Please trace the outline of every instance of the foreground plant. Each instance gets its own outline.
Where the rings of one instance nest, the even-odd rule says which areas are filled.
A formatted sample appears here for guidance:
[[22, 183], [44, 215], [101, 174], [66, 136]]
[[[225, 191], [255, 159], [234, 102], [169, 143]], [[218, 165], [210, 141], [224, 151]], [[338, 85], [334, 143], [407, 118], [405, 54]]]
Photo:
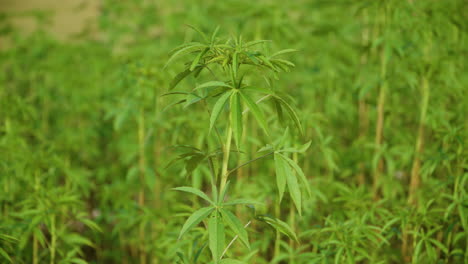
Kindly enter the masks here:
[[[292, 200], [301, 215], [302, 197], [299, 182], [310, 192], [307, 180], [301, 168], [287, 154], [302, 152], [309, 147], [309, 143], [297, 149], [284, 144], [289, 135], [287, 128], [283, 137], [274, 140], [263, 110], [267, 101], [272, 101], [281, 124], [286, 124], [283, 114], [285, 112], [296, 128], [297, 132], [301, 133], [302, 127], [296, 112], [285, 99], [272, 90], [274, 78], [278, 78], [278, 73], [288, 71], [295, 65], [291, 62], [280, 58], [280, 55], [296, 51], [292, 49], [285, 49], [270, 55], [259, 48], [269, 41], [263, 40], [246, 42], [240, 37], [221, 42], [217, 37], [217, 28], [210, 37], [199, 31], [203, 41], [183, 44], [174, 50], [166, 66], [180, 57], [187, 56], [192, 58], [185, 63], [185, 69], [175, 77], [169, 89], [175, 88], [181, 80], [192, 74], [197, 78], [204, 72], [209, 73], [211, 80], [198, 85], [190, 91], [170, 92], [166, 95], [181, 95], [185, 97], [178, 103], [185, 103], [186, 107], [196, 103], [201, 103], [208, 108], [209, 120], [207, 127], [206, 151], [190, 146], [183, 146], [188, 150], [180, 156], [178, 160], [185, 160], [192, 170], [202, 163], [207, 163], [211, 174], [211, 197], [199, 189], [191, 187], [177, 187], [176, 190], [194, 194], [208, 202], [208, 206], [198, 209], [187, 219], [180, 232], [179, 239], [201, 222], [205, 221], [213, 263], [244, 263], [226, 257], [232, 244], [238, 240], [244, 244], [246, 248], [250, 248], [248, 234], [246, 230], [253, 220], [259, 220], [270, 225], [291, 238], [297, 240], [296, 236], [291, 228], [281, 220], [265, 215], [255, 215], [246, 223], [242, 223], [232, 209], [237, 205], [251, 205], [256, 203], [245, 199], [228, 200], [230, 177], [237, 170], [253, 162], [273, 156], [276, 170], [276, 179], [280, 202], [287, 187]], [[244, 145], [243, 136], [246, 125], [245, 116], [251, 114], [270, 143], [261, 149], [257, 157], [233, 168], [229, 168], [230, 161], [234, 159], [232, 153], [244, 153]], [[226, 226], [236, 234], [231, 240], [226, 240]], [[180, 263], [190, 263], [182, 254]], [[266, 81], [266, 85], [259, 85], [260, 76]], [[209, 144], [216, 144], [215, 151], [210, 151]], [[229, 117], [225, 123], [222, 118], [226, 113]], [[213, 99], [215, 101], [212, 107], [208, 106]]]

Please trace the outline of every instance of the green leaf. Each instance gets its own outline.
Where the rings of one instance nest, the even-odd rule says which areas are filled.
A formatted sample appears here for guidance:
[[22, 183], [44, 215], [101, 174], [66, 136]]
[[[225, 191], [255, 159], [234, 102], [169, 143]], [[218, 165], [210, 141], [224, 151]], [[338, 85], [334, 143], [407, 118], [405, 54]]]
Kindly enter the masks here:
[[246, 230], [239, 219], [231, 212], [227, 210], [223, 209], [219, 210], [221, 211], [223, 218], [229, 226], [235, 233], [235, 234], [239, 236], [239, 238], [244, 245], [248, 248], [250, 249], [250, 245], [248, 239], [248, 234]]
[[267, 135], [269, 134], [268, 132], [267, 125], [263, 112], [262, 112], [254, 101], [245, 93], [240, 90], [239, 92], [243, 100], [254, 116], [259, 123], [260, 125]]
[[[170, 84], [169, 89], [170, 90], [174, 89], [180, 81], [181, 81], [193, 72], [191, 71], [193, 70], [187, 69], [177, 74], [173, 79]], [[168, 95], [167, 94], [163, 94], [166, 95]], [[171, 93], [167, 93], [169, 94]]]
[[232, 61], [232, 65], [233, 69], [234, 77], [237, 77], [238, 61], [238, 53], [236, 52], [234, 52]]
[[275, 96], [276, 99], [284, 106], [291, 118], [292, 118], [295, 125], [301, 134], [303, 133], [303, 131], [301, 123], [297, 114], [291, 106], [283, 99], [281, 97]]
[[210, 132], [214, 126], [214, 125], [220, 114], [228, 99], [232, 93], [230, 90], [229, 92], [225, 92], [217, 101], [213, 107], [212, 112], [210, 118]]
[[0, 249], [0, 255], [4, 257], [5, 259], [11, 263], [13, 263], [11, 258], [10, 257], [6, 252], [7, 251], [4, 251], [1, 247]]
[[238, 149], [240, 149], [242, 135], [243, 131], [242, 110], [240, 99], [238, 92], [233, 92], [231, 96], [230, 104], [231, 110], [231, 126], [233, 130], [234, 138]]
[[297, 52], [297, 50], [295, 49], [286, 49], [279, 51], [271, 55], [270, 58], [271, 58], [284, 54], [288, 53]]
[[206, 48], [198, 54], [192, 63], [190, 67], [190, 71], [193, 71], [197, 66], [200, 60], [209, 50], [209, 48]]
[[73, 258], [69, 260], [71, 262], [69, 263], [82, 264], [87, 264], [89, 263], [85, 261], [85, 260], [77, 258]]
[[214, 208], [210, 206], [211, 207], [205, 207], [200, 209], [196, 211], [187, 219], [182, 228], [179, 235], [178, 239], [179, 239], [187, 232], [192, 228], [198, 224], [210, 214], [214, 209]]
[[168, 60], [163, 69], [167, 68], [177, 57], [190, 53], [195, 51], [200, 50], [206, 47], [206, 45], [200, 44], [193, 44], [179, 50], [172, 55]]
[[258, 87], [249, 86], [245, 86], [241, 88], [242, 90], [246, 91], [257, 92], [265, 94], [271, 94], [271, 91], [267, 89]]
[[286, 177], [287, 164], [279, 157], [277, 153], [276, 152], [274, 156], [276, 175], [276, 180], [279, 193], [279, 199], [280, 203], [283, 197], [286, 185]]
[[203, 39], [204, 40], [208, 42], [209, 40], [204, 32], [200, 30], [194, 26], [186, 24], [188, 25], [185, 26], [187, 26], [195, 31], [199, 34], [200, 34]]
[[94, 247], [94, 245], [89, 239], [75, 233], [71, 233], [73, 234], [67, 234], [67, 235], [63, 237], [64, 241], [70, 244], [75, 245], [88, 245], [86, 246]]
[[220, 26], [217, 26], [214, 31], [211, 37], [211, 43], [214, 43], [216, 36], [220, 28]]
[[219, 263], [219, 261], [223, 252], [225, 243], [225, 234], [224, 225], [220, 217], [216, 215], [216, 216], [210, 218], [209, 223], [208, 221], [209, 243], [209, 247], [212, 253], [213, 258], [215, 261], [215, 263]]
[[243, 47], [246, 48], [256, 45], [263, 43], [270, 42], [272, 41], [270, 40], [254, 40], [256, 41], [251, 41], [244, 44]]
[[268, 224], [274, 228], [275, 229], [284, 234], [290, 238], [298, 242], [298, 241], [297, 237], [295, 233], [289, 225], [279, 219], [264, 215], [258, 217], [259, 220], [264, 222]]
[[246, 199], [236, 199], [229, 202], [224, 203], [223, 205], [225, 206], [242, 205], [251, 205], [255, 204], [259, 205], [263, 204], [252, 200]]
[[202, 191], [192, 187], [186, 187], [182, 186], [184, 187], [177, 187], [172, 189], [174, 190], [181, 191], [191, 193], [196, 195], [207, 201], [212, 204], [214, 204], [214, 202], [204, 193]]
[[288, 163], [296, 172], [299, 177], [300, 181], [301, 181], [303, 186], [305, 187], [307, 192], [310, 197], [311, 195], [311, 193], [310, 184], [307, 179], [304, 173], [300, 167], [291, 159], [280, 153], [277, 153], [277, 155], [278, 155]]
[[247, 263], [242, 261], [231, 259], [224, 259], [220, 261], [219, 264], [245, 264]]
[[285, 168], [287, 184], [290, 195], [299, 213], [299, 215], [302, 215], [302, 208], [301, 193], [300, 188], [298, 184], [297, 179], [293, 172], [292, 171], [289, 166], [285, 165]]
[[212, 87], [224, 87], [233, 88], [233, 87], [223, 82], [219, 81], [210, 81], [203, 84], [199, 85], [193, 89], [195, 90], [203, 88]]

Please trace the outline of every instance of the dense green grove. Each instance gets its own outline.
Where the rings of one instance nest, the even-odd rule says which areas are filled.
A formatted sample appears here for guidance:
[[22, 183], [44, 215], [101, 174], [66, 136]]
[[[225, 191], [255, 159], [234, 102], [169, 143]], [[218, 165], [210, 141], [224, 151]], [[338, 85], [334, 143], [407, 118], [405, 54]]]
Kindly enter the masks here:
[[[13, 44], [0, 49], [0, 263], [78, 263], [179, 263], [183, 264], [276, 263], [304, 264], [315, 263], [468, 263], [468, 131], [468, 35], [468, 2], [461, 0], [390, 0], [374, 1], [320, 0], [130, 1], [101, 0], [97, 35], [86, 32], [67, 42], [55, 40], [47, 31], [42, 14], [36, 14], [41, 27], [28, 35], [10, 25], [11, 13], [0, 14], [0, 34]], [[194, 222], [194, 211], [207, 217]]]

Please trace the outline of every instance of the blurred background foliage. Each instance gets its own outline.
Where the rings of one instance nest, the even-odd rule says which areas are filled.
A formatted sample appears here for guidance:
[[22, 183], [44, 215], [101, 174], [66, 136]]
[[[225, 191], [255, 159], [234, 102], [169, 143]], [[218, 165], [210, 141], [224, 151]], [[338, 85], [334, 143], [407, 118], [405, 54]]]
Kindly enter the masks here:
[[[254, 223], [249, 229], [253, 249], [248, 253], [239, 245], [234, 245], [235, 258], [254, 263], [468, 263], [467, 136], [468, 90], [467, 58], [468, 2], [461, 0], [435, 1], [308, 0], [286, 1], [271, 0], [179, 1], [134, 0], [118, 1], [20, 1], [0, 0], [0, 263], [207, 263], [209, 259], [204, 230], [193, 232], [182, 240], [177, 240], [177, 235], [187, 215], [202, 202], [169, 189], [188, 184], [208, 191], [208, 166], [182, 162], [166, 167], [181, 151], [171, 145], [204, 146], [209, 121], [201, 106], [177, 104], [173, 97], [163, 97], [176, 73], [182, 70], [182, 64], [162, 69], [173, 47], [199, 38], [187, 24], [209, 33], [220, 25], [222, 35], [241, 36], [250, 40], [264, 39], [273, 40], [265, 46], [274, 50], [286, 47], [300, 51], [289, 58], [297, 65], [292, 72], [283, 75], [274, 88], [286, 95], [299, 112], [305, 129], [304, 139], [312, 141], [311, 147], [299, 161], [310, 182], [313, 196], [305, 202], [303, 217], [296, 216], [291, 201], [285, 197], [281, 211], [272, 200], [275, 192], [273, 160], [268, 160], [240, 169], [233, 178], [234, 193], [263, 202], [257, 211], [274, 214], [293, 226], [301, 242], [281, 242], [274, 230]], [[249, 118], [249, 134], [245, 135], [246, 146], [253, 154], [268, 142], [259, 142], [260, 128]], [[190, 77], [178, 86], [195, 88], [196, 80]], [[238, 211], [246, 220], [250, 210], [239, 207]], [[255, 157], [239, 154], [239, 164]], [[277, 130], [273, 137], [280, 137], [284, 131]]]

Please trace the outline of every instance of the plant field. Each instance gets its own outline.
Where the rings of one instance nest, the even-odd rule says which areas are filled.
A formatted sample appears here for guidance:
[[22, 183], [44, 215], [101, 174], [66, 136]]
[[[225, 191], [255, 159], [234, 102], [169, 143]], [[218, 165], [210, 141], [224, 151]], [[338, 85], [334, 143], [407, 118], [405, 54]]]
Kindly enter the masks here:
[[[66, 20], [50, 23], [57, 14], [43, 10], [17, 11], [8, 10], [0, 13], [0, 205], [0, 263], [31, 264], [135, 264], [269, 264], [366, 264], [431, 264], [468, 263], [468, 2], [461, 0], [306, 0], [284, 1], [275, 0], [173, 1], [142, 0], [122, 1], [101, 0], [92, 3], [93, 11], [82, 4], [91, 23], [73, 27], [73, 34], [61, 36], [51, 33], [51, 28], [69, 29]], [[27, 29], [13, 21], [26, 18], [35, 23]]]

